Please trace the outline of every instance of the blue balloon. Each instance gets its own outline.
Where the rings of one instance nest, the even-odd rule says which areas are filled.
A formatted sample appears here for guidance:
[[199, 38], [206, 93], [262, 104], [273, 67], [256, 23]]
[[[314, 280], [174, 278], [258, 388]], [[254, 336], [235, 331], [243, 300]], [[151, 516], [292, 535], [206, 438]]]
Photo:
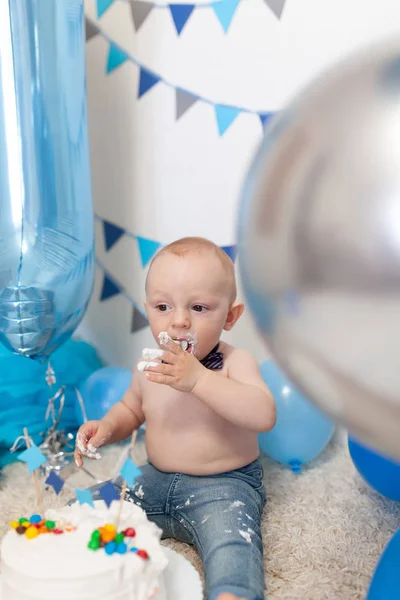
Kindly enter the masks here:
[[373, 488], [381, 494], [386, 497], [393, 500], [400, 501], [400, 463], [393, 460], [362, 444], [356, 439], [349, 437], [348, 441], [349, 451], [353, 462], [356, 468], [365, 481]]
[[[82, 396], [86, 414], [88, 420], [98, 420], [102, 418], [114, 404], [121, 400], [124, 394], [129, 387], [132, 379], [132, 372], [127, 369], [115, 367], [105, 367], [91, 374], [79, 388]], [[83, 416], [79, 405], [77, 403], [77, 414], [81, 424], [83, 421]]]
[[268, 455], [277, 461], [290, 466], [295, 473], [301, 471], [301, 465], [314, 459], [320, 454], [332, 437], [335, 427], [332, 421], [325, 416], [320, 410], [315, 407], [296, 389], [273, 360], [263, 363], [260, 367], [261, 375], [274, 397], [277, 409], [277, 419], [276, 424], [272, 431], [259, 434], [259, 443], [262, 450]]
[[394, 600], [400, 597], [400, 572], [399, 568], [400, 560], [400, 529], [394, 535], [386, 547], [376, 567], [367, 596], [367, 600]]
[[94, 275], [94, 232], [89, 160], [85, 74], [85, 27], [83, 0], [1, 0], [0, 5], [0, 20], [2, 31], [0, 37], [0, 341], [11, 351], [27, 357], [42, 359], [69, 338], [83, 317], [92, 292]]

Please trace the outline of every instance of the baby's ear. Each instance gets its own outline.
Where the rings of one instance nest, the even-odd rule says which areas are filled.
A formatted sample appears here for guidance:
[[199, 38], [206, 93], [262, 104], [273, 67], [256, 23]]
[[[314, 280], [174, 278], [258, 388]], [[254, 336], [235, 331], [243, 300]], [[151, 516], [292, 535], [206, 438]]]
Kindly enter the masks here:
[[231, 330], [243, 313], [244, 309], [244, 303], [236, 302], [231, 305], [224, 326], [224, 330], [228, 331]]

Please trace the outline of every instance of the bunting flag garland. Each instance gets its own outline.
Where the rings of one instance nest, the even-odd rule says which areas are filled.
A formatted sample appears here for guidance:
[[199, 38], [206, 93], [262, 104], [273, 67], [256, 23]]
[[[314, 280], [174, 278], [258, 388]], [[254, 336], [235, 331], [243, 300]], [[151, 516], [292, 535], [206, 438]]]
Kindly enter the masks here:
[[176, 90], [176, 121], [187, 112], [191, 106], [193, 106], [197, 101], [199, 97], [178, 88]]
[[215, 111], [217, 122], [218, 130], [221, 137], [229, 127], [240, 113], [239, 109], [234, 107], [219, 105], [215, 105]]
[[108, 221], [104, 220], [103, 223], [104, 238], [106, 250], [109, 251], [120, 238], [124, 235], [125, 231], [120, 227]]
[[120, 66], [126, 61], [128, 60], [128, 55], [119, 48], [119, 47], [112, 43], [110, 43], [107, 63], [106, 70], [107, 74], [118, 68]]
[[137, 236], [138, 247], [139, 249], [142, 265], [144, 267], [149, 263], [152, 258], [156, 253], [161, 246], [160, 243], [143, 237]]
[[100, 301], [103, 301], [121, 293], [121, 288], [114, 283], [107, 274], [106, 274], [103, 281], [103, 285], [100, 297]]
[[184, 27], [193, 11], [195, 7], [194, 5], [186, 4], [169, 4], [169, 7], [174, 24], [178, 35], [180, 35]]
[[140, 71], [139, 87], [138, 98], [140, 98], [160, 81], [160, 78], [155, 75], [146, 69], [141, 66]]
[[149, 325], [149, 323], [146, 317], [134, 307], [133, 310], [131, 326], [131, 333], [135, 333], [143, 329]]
[[212, 7], [225, 33], [228, 31], [237, 8], [239, 4], [240, 0], [221, 0], [223, 1], [213, 3]]
[[76, 497], [80, 505], [88, 504], [89, 506], [94, 508], [94, 504], [92, 492], [88, 489], [80, 489], [76, 488], [75, 491]]
[[278, 19], [280, 19], [285, 5], [286, 0], [265, 0], [268, 6]]
[[234, 263], [235, 262], [237, 253], [237, 247], [236, 245], [233, 245], [229, 246], [222, 246], [221, 249], [225, 251], [231, 259]]
[[85, 21], [85, 36], [86, 42], [90, 40], [94, 37], [99, 33], [99, 30], [97, 26], [86, 18]]
[[125, 461], [121, 468], [120, 473], [121, 476], [128, 486], [128, 487], [132, 487], [137, 477], [139, 477], [142, 473], [139, 467], [138, 468], [129, 456], [128, 456]]
[[59, 477], [55, 471], [51, 471], [49, 475], [45, 481], [45, 484], [50, 485], [54, 490], [57, 496], [60, 493], [63, 487], [65, 482], [64, 481], [61, 477]]
[[153, 3], [140, 0], [130, 0], [130, 6], [133, 23], [136, 31], [138, 31], [147, 18], [154, 7]]
[[[155, 3], [150, 1], [140, 0], [123, 0], [129, 3], [134, 27], [137, 33], [140, 29], [153, 9], [169, 9], [176, 31], [179, 36], [193, 12], [198, 9], [207, 8], [211, 8], [215, 14], [225, 33], [229, 30], [232, 21], [241, 0], [217, 0], [193, 4], [188, 4], [184, 2], [178, 3]], [[280, 21], [286, 0], [265, 0], [266, 5]], [[100, 19], [108, 9], [117, 0], [97, 0], [97, 15]]]
[[32, 473], [38, 468], [46, 462], [47, 462], [47, 458], [39, 449], [35, 444], [33, 444], [23, 452], [16, 457], [21, 461], [26, 463], [28, 468], [28, 472]]
[[120, 500], [120, 496], [116, 488], [112, 482], [109, 481], [99, 488], [99, 493], [101, 497], [105, 502], [108, 508], [111, 504], [115, 500]]
[[[111, 73], [128, 61], [136, 65], [139, 70], [138, 99], [142, 97], [159, 83], [161, 83], [175, 90], [176, 112], [175, 117], [177, 122], [197, 101], [211, 105], [214, 109], [217, 125], [217, 131], [222, 137], [241, 113], [254, 114], [259, 120], [263, 128], [267, 119], [271, 117], [273, 113], [269, 111], [257, 111], [246, 108], [222, 104], [216, 102], [179, 87], [163, 78], [162, 76], [152, 71], [147, 68], [112, 40], [95, 24], [86, 16], [87, 30], [91, 36], [99, 35], [109, 43], [109, 49], [106, 70], [107, 75]], [[221, 17], [221, 23], [227, 24], [227, 13], [223, 11], [219, 13]], [[177, 11], [175, 15], [180, 14], [179, 27], [184, 26], [182, 15], [182, 11]], [[220, 4], [227, 2], [237, 2], [240, 0], [220, 0]], [[132, 0], [136, 5], [139, 0]], [[171, 5], [176, 8], [177, 5]], [[95, 34], [93, 27], [96, 29]], [[233, 12], [229, 13], [233, 16]]]
[[109, 7], [113, 4], [114, 0], [97, 0], [97, 15], [99, 19], [105, 12], [106, 12]]

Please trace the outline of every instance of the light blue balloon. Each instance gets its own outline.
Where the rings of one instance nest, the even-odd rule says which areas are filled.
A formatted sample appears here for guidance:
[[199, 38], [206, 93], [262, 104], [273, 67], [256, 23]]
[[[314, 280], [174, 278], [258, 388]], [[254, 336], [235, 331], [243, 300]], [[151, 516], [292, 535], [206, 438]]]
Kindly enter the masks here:
[[[86, 379], [80, 387], [80, 391], [88, 420], [100, 420], [114, 404], [121, 400], [124, 394], [129, 387], [132, 379], [132, 372], [127, 369], [116, 367], [105, 367], [94, 372]], [[78, 420], [83, 424], [83, 417], [81, 409], [78, 402], [76, 406]]]
[[276, 363], [272, 360], [264, 363], [260, 366], [262, 376], [274, 397], [277, 409], [277, 422], [272, 431], [259, 434], [259, 443], [262, 450], [273, 459], [291, 467], [294, 472], [301, 472], [301, 465], [309, 462], [317, 457], [329, 442], [334, 432], [335, 427], [332, 421], [313, 405], [296, 389]]
[[0, 5], [1, 34], [0, 39], [0, 341], [10, 350], [24, 356], [41, 359], [47, 356], [71, 335], [83, 317], [93, 288], [94, 268], [94, 234], [88, 142], [85, 76], [85, 28], [83, 0], [1, 0]]
[[400, 597], [400, 571], [399, 567], [400, 561], [400, 529], [394, 535], [386, 547], [377, 565], [374, 573], [366, 600], [394, 600]]

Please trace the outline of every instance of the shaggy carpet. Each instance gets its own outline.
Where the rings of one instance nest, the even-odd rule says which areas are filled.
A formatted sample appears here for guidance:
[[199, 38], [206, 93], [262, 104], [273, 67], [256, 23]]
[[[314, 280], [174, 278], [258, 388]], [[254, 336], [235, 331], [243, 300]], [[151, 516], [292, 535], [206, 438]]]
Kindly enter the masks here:
[[[270, 600], [360, 600], [365, 598], [373, 570], [385, 545], [400, 524], [400, 504], [384, 499], [367, 486], [357, 473], [349, 456], [344, 432], [339, 432], [320, 458], [298, 475], [263, 457], [268, 503], [263, 520], [263, 533], [265, 552], [265, 569], [266, 597]], [[0, 484], [0, 505], [1, 509], [0, 536], [4, 535], [11, 519], [29, 514], [35, 506], [34, 486], [24, 464], [15, 464], [5, 469]], [[103, 451], [103, 460], [87, 462], [87, 467], [99, 480], [111, 477], [122, 450], [116, 446]], [[189, 546], [172, 540], [166, 540], [165, 544], [180, 552], [201, 572], [201, 564], [195, 550]], [[66, 485], [58, 498], [51, 489], [45, 492], [45, 506], [61, 505], [74, 495]], [[71, 486], [86, 487], [93, 483], [86, 474], [74, 472], [66, 480]], [[142, 440], [135, 449], [135, 458], [139, 465], [145, 463], [145, 452]]]

